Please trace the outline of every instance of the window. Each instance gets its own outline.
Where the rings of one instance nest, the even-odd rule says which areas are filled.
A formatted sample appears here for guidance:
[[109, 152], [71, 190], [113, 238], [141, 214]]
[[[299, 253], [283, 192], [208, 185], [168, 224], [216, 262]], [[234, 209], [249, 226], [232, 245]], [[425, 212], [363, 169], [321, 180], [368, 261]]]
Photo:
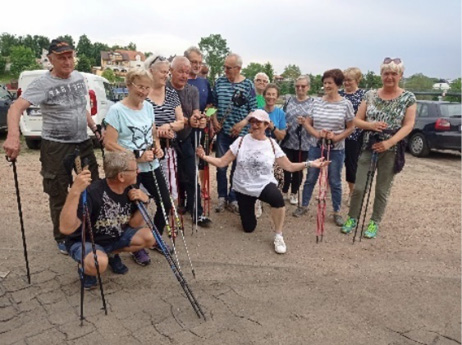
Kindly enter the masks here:
[[444, 117], [460, 117], [462, 114], [461, 108], [461, 104], [459, 103], [454, 103], [450, 104], [442, 104], [440, 105], [441, 115]]
[[417, 111], [418, 117], [428, 117], [428, 105], [420, 103], [418, 103], [417, 106]]

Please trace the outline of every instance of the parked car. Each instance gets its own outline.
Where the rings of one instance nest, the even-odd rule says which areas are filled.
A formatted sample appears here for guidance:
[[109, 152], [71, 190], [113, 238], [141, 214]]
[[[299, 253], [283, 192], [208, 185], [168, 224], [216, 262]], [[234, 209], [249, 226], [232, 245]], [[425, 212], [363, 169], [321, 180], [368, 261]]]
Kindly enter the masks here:
[[0, 86], [0, 132], [3, 132], [7, 130], [7, 114], [8, 110], [14, 99], [14, 96], [7, 90], [4, 87]]
[[[96, 124], [101, 124], [109, 108], [113, 103], [113, 97], [112, 88], [108, 80], [100, 76], [88, 73], [80, 72], [83, 76], [88, 90], [87, 104], [87, 108]], [[21, 134], [25, 137], [26, 145], [31, 149], [39, 149], [41, 140], [42, 120], [40, 107], [32, 105], [22, 114], [20, 121]], [[31, 82], [48, 71], [46, 70], [36, 70], [32, 71], [25, 71], [21, 73], [18, 82], [18, 87], [17, 98], [26, 91]], [[92, 138], [95, 135], [88, 129], [88, 133]]]
[[461, 104], [441, 101], [419, 101], [417, 103], [417, 109], [415, 125], [413, 130], [408, 137], [408, 147], [411, 154], [417, 157], [423, 157], [428, 155], [431, 149], [442, 149], [461, 150]]

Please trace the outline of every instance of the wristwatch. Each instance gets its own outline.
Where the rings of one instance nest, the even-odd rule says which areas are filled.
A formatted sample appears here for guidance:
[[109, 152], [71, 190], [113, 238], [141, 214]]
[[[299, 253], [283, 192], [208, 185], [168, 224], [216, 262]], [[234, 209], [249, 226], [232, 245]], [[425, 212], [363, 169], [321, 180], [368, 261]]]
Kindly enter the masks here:
[[311, 167], [311, 161], [306, 161], [305, 164], [305, 168], [307, 168]]

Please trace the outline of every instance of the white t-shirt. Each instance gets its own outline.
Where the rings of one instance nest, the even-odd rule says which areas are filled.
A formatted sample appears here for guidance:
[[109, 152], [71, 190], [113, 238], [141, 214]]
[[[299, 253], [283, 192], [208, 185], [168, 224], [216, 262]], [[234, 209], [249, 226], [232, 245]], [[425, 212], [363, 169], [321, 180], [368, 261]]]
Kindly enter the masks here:
[[273, 140], [274, 148], [274, 152], [269, 137], [262, 140], [253, 139], [249, 133], [243, 137], [241, 145], [239, 149], [241, 138], [236, 139], [230, 147], [231, 152], [236, 156], [236, 167], [233, 178], [233, 189], [238, 192], [250, 196], [259, 197], [263, 189], [271, 182], [277, 184], [276, 180], [274, 177], [273, 166], [275, 159], [285, 156], [279, 145]]

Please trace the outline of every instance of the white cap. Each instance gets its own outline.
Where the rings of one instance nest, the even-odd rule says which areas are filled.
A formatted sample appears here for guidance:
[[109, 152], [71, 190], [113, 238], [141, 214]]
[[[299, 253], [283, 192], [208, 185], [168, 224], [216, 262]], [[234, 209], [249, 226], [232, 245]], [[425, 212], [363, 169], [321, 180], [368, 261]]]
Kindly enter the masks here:
[[252, 118], [254, 118], [259, 121], [265, 122], [269, 124], [270, 123], [270, 119], [268, 114], [265, 110], [259, 109], [256, 110], [248, 115], [247, 119], [249, 120]]

